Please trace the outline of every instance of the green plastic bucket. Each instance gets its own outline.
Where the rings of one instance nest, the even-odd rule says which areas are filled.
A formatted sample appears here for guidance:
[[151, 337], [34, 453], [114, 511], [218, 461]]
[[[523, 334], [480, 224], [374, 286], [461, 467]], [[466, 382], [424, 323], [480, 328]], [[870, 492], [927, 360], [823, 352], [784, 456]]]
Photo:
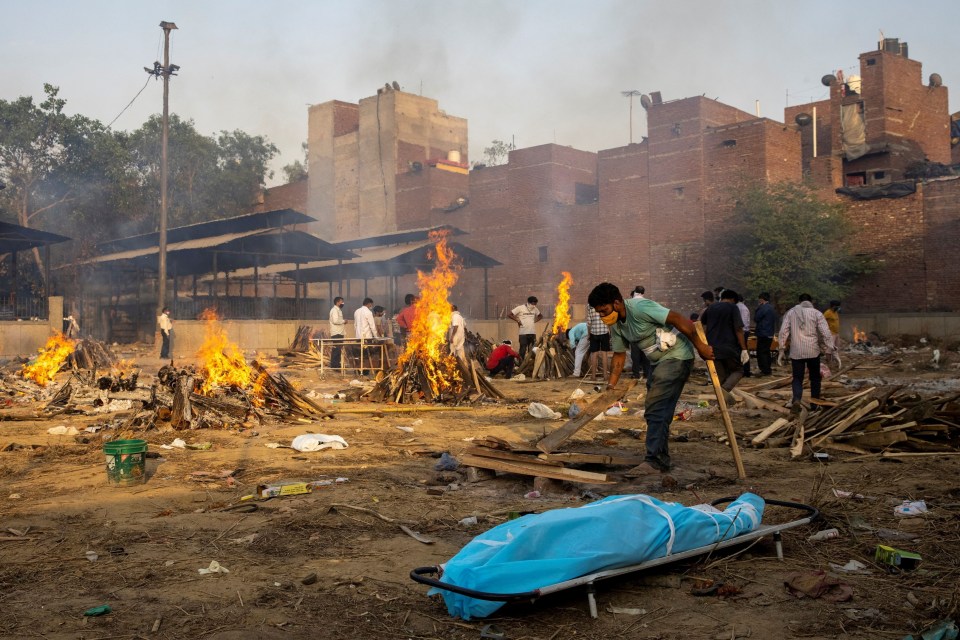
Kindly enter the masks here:
[[146, 440], [116, 440], [104, 444], [104, 452], [106, 459], [106, 470], [109, 483], [115, 486], [122, 486], [140, 484], [144, 483], [146, 479], [145, 468], [146, 451], [148, 446]]

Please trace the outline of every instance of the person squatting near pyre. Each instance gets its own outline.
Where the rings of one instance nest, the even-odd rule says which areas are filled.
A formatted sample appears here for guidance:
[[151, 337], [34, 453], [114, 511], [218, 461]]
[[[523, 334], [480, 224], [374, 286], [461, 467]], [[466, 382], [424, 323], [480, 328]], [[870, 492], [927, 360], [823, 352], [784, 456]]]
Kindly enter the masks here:
[[610, 331], [612, 348], [614, 353], [607, 389], [615, 389], [623, 370], [627, 351], [632, 343], [637, 342], [653, 366], [649, 388], [645, 398], [644, 415], [647, 422], [646, 449], [645, 461], [627, 472], [627, 478], [668, 472], [672, 466], [668, 448], [669, 427], [673, 419], [677, 403], [693, 368], [694, 348], [706, 361], [714, 358], [713, 348], [699, 338], [693, 324], [678, 313], [647, 299], [624, 300], [618, 288], [613, 283], [605, 282], [595, 286], [588, 296], [588, 303], [599, 315]]
[[526, 354], [528, 349], [532, 349], [535, 343], [536, 337], [535, 323], [540, 321], [543, 317], [540, 311], [537, 307], [538, 299], [532, 295], [528, 297], [525, 305], [519, 305], [513, 309], [508, 313], [508, 317], [517, 323], [519, 328], [519, 358], [522, 361]]
[[519, 354], [513, 350], [511, 340], [504, 340], [501, 344], [496, 347], [488, 358], [486, 363], [486, 367], [490, 376], [493, 377], [502, 372], [507, 380], [512, 378], [514, 369], [520, 358]]

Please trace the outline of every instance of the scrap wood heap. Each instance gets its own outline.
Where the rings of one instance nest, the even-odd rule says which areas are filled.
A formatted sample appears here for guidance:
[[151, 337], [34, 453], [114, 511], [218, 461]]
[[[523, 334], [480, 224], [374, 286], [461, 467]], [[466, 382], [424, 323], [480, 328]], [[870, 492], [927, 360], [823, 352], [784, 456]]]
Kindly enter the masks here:
[[805, 407], [798, 415], [783, 408], [784, 415], [767, 427], [747, 434], [754, 446], [777, 447], [790, 446], [793, 457], [801, 455], [807, 446], [815, 450], [830, 449], [863, 454], [878, 450], [892, 452], [892, 448], [902, 451], [917, 452], [954, 452], [960, 450], [957, 444], [960, 432], [960, 394], [925, 398], [914, 392], [901, 392], [902, 386], [883, 389], [871, 387], [850, 395], [821, 402], [817, 411], [808, 411]]
[[483, 469], [590, 484], [609, 484], [614, 481], [608, 479], [606, 473], [602, 473], [569, 468], [569, 464], [585, 464], [611, 466], [634, 466], [643, 463], [643, 456], [630, 456], [560, 451], [560, 446], [614, 403], [630, 394], [637, 382], [631, 381], [622, 389], [608, 390], [593, 397], [589, 403], [581, 409], [580, 413], [546, 435], [537, 442], [535, 448], [515, 445], [490, 436], [482, 440], [475, 440], [459, 459], [464, 465]]
[[536, 344], [536, 350], [528, 350], [515, 373], [521, 373], [530, 378], [542, 379], [564, 378], [573, 374], [575, 355], [569, 344], [564, 332], [553, 333], [549, 326], [540, 336]]
[[301, 351], [288, 351], [283, 354], [284, 360], [284, 367], [296, 369], [317, 369], [329, 366], [329, 356], [321, 352], [314, 343], [309, 342], [307, 348]]
[[73, 352], [68, 356], [64, 366], [74, 369], [102, 369], [115, 366], [118, 362], [117, 356], [102, 342], [89, 338], [84, 338], [77, 342]]
[[486, 369], [480, 367], [473, 358], [465, 360], [447, 355], [447, 362], [451, 363], [445, 372], [442, 385], [432, 382], [430, 376], [434, 369], [419, 354], [400, 361], [378, 381], [369, 395], [371, 400], [404, 403], [423, 401], [428, 402], [444, 402], [456, 405], [468, 399], [473, 392], [478, 394], [474, 401], [486, 398], [501, 400], [506, 398], [486, 377]]
[[488, 361], [496, 345], [479, 334], [467, 330], [465, 336], [465, 351], [483, 367], [485, 368]]
[[301, 325], [297, 329], [295, 336], [289, 348], [290, 351], [297, 352], [306, 351], [311, 344], [311, 340], [313, 336], [313, 330], [311, 326]]

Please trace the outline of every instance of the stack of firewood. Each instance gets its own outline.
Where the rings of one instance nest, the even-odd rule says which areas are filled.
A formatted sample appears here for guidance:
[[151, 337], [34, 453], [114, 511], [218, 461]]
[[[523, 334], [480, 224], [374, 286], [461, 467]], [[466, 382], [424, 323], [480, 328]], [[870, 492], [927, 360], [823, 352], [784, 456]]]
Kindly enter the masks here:
[[74, 350], [66, 359], [63, 368], [82, 369], [90, 370], [107, 368], [116, 364], [118, 359], [105, 344], [91, 338], [84, 338], [77, 342]]
[[573, 374], [575, 354], [569, 345], [565, 332], [555, 333], [548, 327], [537, 340], [535, 353], [529, 349], [516, 372], [521, 373], [530, 378], [537, 379], [550, 379], [567, 377]]
[[[870, 387], [856, 393], [817, 402], [810, 411], [805, 407], [798, 413], [792, 413], [786, 408], [781, 409], [783, 415], [766, 428], [748, 433], [754, 446], [773, 447], [790, 446], [792, 457], [798, 457], [808, 449], [815, 450], [829, 449], [864, 454], [881, 449], [891, 455], [898, 455], [905, 451], [919, 453], [957, 452], [957, 439], [960, 435], [960, 394], [924, 398], [913, 392], [900, 393], [902, 387], [893, 387], [882, 390]], [[894, 454], [894, 448], [901, 453]]]
[[478, 334], [467, 330], [465, 336], [465, 352], [479, 363], [484, 368], [496, 345]]
[[432, 368], [418, 356], [413, 356], [394, 367], [383, 378], [379, 380], [369, 395], [372, 400], [402, 403], [423, 402], [446, 402], [456, 405], [466, 400], [474, 393], [478, 394], [473, 401], [484, 397], [494, 399], [505, 399], [504, 395], [486, 379], [486, 369], [481, 367], [474, 359], [463, 360], [449, 355], [451, 364], [444, 374], [447, 385], [438, 389], [428, 376]]
[[299, 352], [306, 351], [311, 344], [311, 339], [313, 336], [313, 330], [311, 326], [300, 325], [297, 330], [294, 338], [289, 348], [290, 351]]
[[329, 366], [329, 356], [324, 354], [318, 349], [316, 345], [310, 342], [305, 350], [301, 351], [289, 351], [283, 354], [285, 368], [298, 369], [318, 369], [322, 366]]

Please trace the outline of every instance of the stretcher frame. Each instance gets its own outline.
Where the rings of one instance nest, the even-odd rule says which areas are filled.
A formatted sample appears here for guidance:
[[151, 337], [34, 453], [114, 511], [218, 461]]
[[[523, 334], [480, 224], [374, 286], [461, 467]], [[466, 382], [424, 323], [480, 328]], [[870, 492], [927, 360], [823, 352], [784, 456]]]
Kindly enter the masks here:
[[[528, 601], [532, 603], [541, 597], [576, 587], [585, 586], [591, 618], [598, 618], [595, 584], [599, 581], [664, 565], [713, 552], [721, 549], [754, 541], [767, 536], [772, 536], [775, 542], [777, 559], [784, 560], [781, 532], [811, 523], [820, 517], [820, 511], [812, 506], [798, 503], [767, 499], [764, 504], [788, 508], [802, 512], [803, 516], [785, 523], [765, 525], [731, 538], [674, 554], [619, 568], [600, 571], [521, 593], [494, 593], [478, 591], [442, 582], [442, 568], [438, 566], [419, 567], [412, 570], [409, 577], [415, 582], [480, 600], [495, 601], [511, 603]], [[736, 497], [725, 497], [713, 501], [710, 505], [715, 506], [735, 501]]]

